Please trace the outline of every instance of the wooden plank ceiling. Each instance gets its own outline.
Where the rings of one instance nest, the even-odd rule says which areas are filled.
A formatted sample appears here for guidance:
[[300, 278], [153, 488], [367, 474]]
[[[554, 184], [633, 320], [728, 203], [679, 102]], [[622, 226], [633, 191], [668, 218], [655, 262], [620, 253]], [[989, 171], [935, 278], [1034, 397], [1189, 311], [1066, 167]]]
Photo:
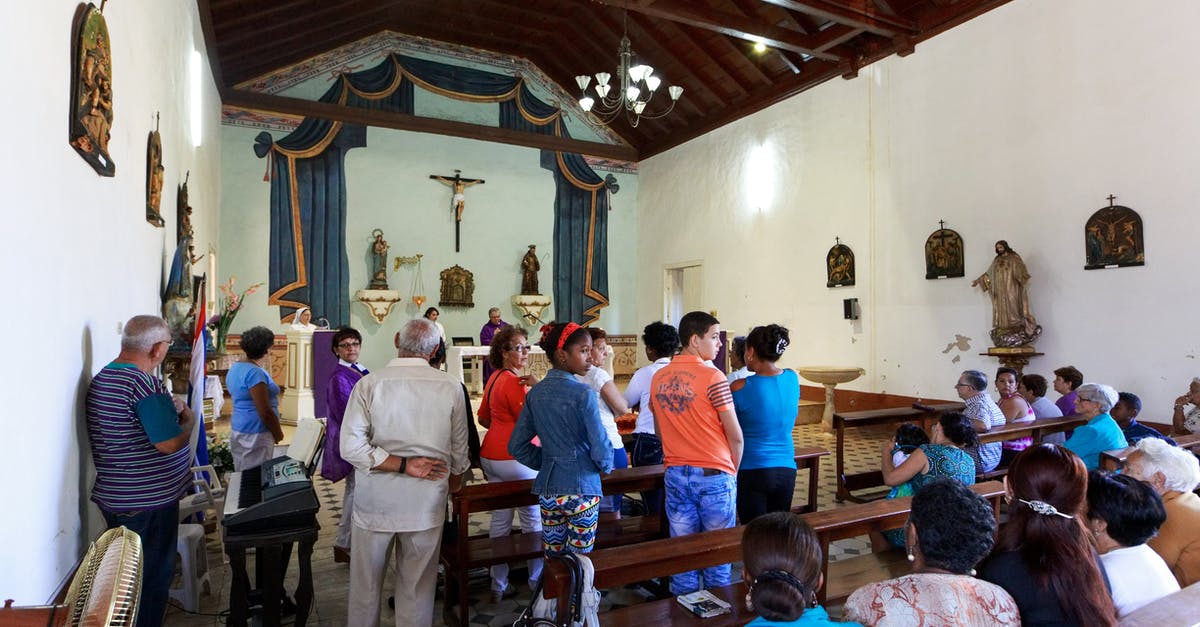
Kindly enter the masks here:
[[[861, 67], [892, 54], [911, 55], [917, 43], [973, 18], [1010, 0], [211, 0], [209, 0], [197, 0], [210, 56], [224, 103], [300, 115], [338, 116], [348, 121], [548, 147], [486, 127], [374, 112], [368, 119], [357, 112], [335, 112], [293, 99], [258, 95], [235, 89], [236, 85], [382, 31], [413, 35], [529, 59], [570, 94], [579, 94], [574, 75], [615, 72], [618, 45], [625, 27], [639, 60], [653, 66], [665, 85], [681, 85], [685, 91], [674, 111], [660, 119], [643, 119], [635, 129], [620, 116], [610, 126], [631, 146], [608, 149], [581, 141], [575, 147], [579, 152], [634, 160], [649, 157], [835, 77], [854, 78]], [[755, 53], [753, 43], [766, 43], [766, 53]]]

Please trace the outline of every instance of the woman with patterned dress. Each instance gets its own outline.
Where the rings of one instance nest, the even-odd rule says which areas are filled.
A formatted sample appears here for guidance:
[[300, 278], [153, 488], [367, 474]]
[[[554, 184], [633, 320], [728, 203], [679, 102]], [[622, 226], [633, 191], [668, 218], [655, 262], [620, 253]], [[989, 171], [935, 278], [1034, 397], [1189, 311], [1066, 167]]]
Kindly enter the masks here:
[[913, 570], [911, 574], [861, 587], [849, 596], [843, 608], [843, 618], [859, 622], [870, 627], [995, 627], [1021, 624], [1019, 611], [1012, 597], [1001, 587], [974, 577], [974, 567], [992, 548], [996, 524], [991, 504], [958, 481], [945, 477], [936, 477], [926, 482], [913, 497], [909, 521], [904, 530], [905, 542]]
[[[885, 484], [894, 487], [908, 482], [915, 496], [924, 486], [937, 477], [950, 477], [965, 485], [975, 484], [975, 461], [963, 448], [978, 446], [979, 442], [970, 419], [958, 412], [943, 413], [931, 429], [930, 443], [919, 447], [898, 467], [893, 464], [894, 438], [883, 443], [881, 454], [881, 468]], [[881, 534], [871, 533], [873, 548], [878, 551], [886, 550], [890, 546], [903, 546], [903, 530], [889, 530]]]

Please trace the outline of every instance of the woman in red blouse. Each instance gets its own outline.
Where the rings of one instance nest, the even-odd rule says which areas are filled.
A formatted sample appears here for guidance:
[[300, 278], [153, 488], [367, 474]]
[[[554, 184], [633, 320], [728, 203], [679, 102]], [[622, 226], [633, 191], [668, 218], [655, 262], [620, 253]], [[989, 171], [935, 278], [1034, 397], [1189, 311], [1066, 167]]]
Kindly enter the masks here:
[[[535, 376], [519, 374], [526, 367], [531, 346], [528, 341], [527, 332], [521, 327], [513, 325], [500, 329], [491, 342], [488, 360], [495, 370], [486, 385], [478, 413], [480, 425], [487, 430], [482, 442], [481, 453], [481, 466], [489, 483], [531, 479], [536, 478], [537, 472], [515, 460], [508, 452], [508, 443], [524, 403], [528, 388], [538, 381]], [[508, 564], [498, 564], [491, 567], [491, 590], [494, 603], [514, 594], [516, 589], [508, 584]], [[514, 509], [493, 511], [489, 534], [491, 538], [509, 536], [512, 526]], [[541, 532], [541, 517], [538, 505], [515, 508], [520, 520], [522, 529], [527, 532]], [[529, 580], [531, 589], [541, 575], [542, 559], [529, 560]]]

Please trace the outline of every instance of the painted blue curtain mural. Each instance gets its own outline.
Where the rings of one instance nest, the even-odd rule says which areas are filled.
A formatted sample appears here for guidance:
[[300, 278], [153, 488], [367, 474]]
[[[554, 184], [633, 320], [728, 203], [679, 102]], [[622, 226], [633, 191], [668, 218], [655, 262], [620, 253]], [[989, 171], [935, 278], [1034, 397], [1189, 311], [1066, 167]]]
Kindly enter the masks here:
[[[364, 127], [306, 117], [296, 130], [276, 143], [265, 131], [256, 138], [256, 155], [271, 158], [270, 304], [280, 306], [281, 318], [286, 320], [302, 305], [311, 306], [316, 316], [325, 316], [333, 326], [349, 323], [349, 270], [345, 247], [346, 191], [344, 160], [346, 150], [367, 145]], [[340, 76], [319, 101], [371, 109], [413, 114], [413, 86], [463, 101], [500, 103], [498, 126], [532, 133], [568, 136], [558, 109], [533, 96], [521, 78], [394, 54], [373, 68]], [[607, 305], [607, 196], [603, 182], [578, 154], [543, 151], [542, 164], [553, 172], [556, 185], [554, 240], [554, 296], [557, 319], [590, 324], [598, 319], [600, 309]]]

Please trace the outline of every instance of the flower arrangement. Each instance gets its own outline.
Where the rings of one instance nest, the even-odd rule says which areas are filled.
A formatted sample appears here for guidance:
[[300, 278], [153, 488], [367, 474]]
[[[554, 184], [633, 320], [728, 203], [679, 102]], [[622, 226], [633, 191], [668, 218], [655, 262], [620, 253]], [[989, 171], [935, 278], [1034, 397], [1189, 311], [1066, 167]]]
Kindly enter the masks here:
[[245, 298], [259, 289], [263, 285], [262, 281], [250, 286], [239, 294], [234, 289], [235, 276], [231, 276], [227, 282], [217, 285], [221, 295], [219, 299], [219, 312], [208, 320], [207, 326], [213, 329], [216, 339], [215, 347], [217, 353], [225, 353], [227, 336], [234, 319], [244, 304]]
[[224, 477], [228, 473], [233, 471], [234, 467], [228, 434], [222, 434], [214, 433], [207, 436], [209, 459], [210, 463], [220, 476]]

